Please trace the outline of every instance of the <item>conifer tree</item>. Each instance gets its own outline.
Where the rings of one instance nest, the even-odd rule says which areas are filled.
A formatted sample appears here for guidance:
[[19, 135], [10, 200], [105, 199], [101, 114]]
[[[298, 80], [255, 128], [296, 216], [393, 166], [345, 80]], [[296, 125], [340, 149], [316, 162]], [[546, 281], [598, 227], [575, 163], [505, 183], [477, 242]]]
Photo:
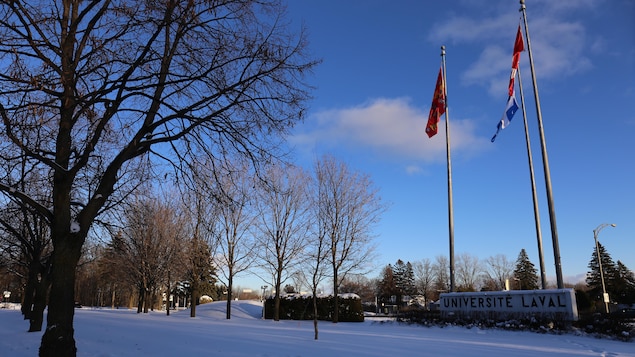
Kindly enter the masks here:
[[620, 303], [627, 304], [635, 304], [635, 274], [624, 264], [618, 260], [617, 265], [617, 282], [615, 288], [615, 300]]
[[401, 306], [402, 302], [403, 296], [408, 295], [412, 295], [416, 294], [416, 289], [415, 285], [414, 272], [412, 266], [409, 262], [405, 263], [399, 259], [396, 263], [393, 269], [393, 273], [395, 282], [396, 293], [397, 299], [397, 304]]
[[395, 295], [396, 290], [396, 286], [394, 273], [392, 265], [388, 264], [384, 269], [381, 277], [379, 280], [377, 290], [379, 299], [383, 302], [387, 302], [390, 301], [391, 296]]
[[535, 290], [539, 288], [538, 282], [539, 278], [537, 274], [537, 270], [534, 265], [530, 260], [524, 248], [520, 252], [516, 262], [516, 266], [513, 273], [514, 278], [518, 283], [513, 285], [514, 287], [518, 286], [518, 289], [523, 290]]
[[[589, 289], [589, 295], [594, 299], [602, 299], [602, 274], [603, 274], [606, 291], [611, 299], [616, 298], [617, 289], [616, 288], [618, 277], [619, 276], [617, 267], [610, 255], [605, 249], [602, 244], [598, 242], [597, 249], [594, 249], [591, 260], [589, 262], [588, 267], [590, 270], [587, 274], [586, 282]], [[598, 263], [598, 250], [599, 252], [602, 269], [600, 272], [600, 266]]]

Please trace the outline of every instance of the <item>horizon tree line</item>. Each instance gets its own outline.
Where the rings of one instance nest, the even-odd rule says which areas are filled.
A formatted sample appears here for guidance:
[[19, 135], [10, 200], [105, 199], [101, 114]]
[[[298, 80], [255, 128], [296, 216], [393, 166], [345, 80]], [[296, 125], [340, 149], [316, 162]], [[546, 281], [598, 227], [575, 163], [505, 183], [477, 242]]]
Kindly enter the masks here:
[[[347, 284], [349, 292], [359, 291], [366, 301], [377, 299], [378, 303], [391, 303], [403, 307], [406, 303], [402, 297], [423, 296], [426, 302], [438, 300], [440, 293], [449, 291], [449, 269], [446, 256], [437, 256], [434, 262], [427, 258], [412, 263], [399, 260], [394, 264], [388, 264], [376, 279], [368, 279], [363, 283]], [[514, 264], [503, 255], [499, 254], [480, 261], [477, 257], [466, 254], [457, 255], [457, 291], [536, 290], [540, 289], [538, 272], [525, 250], [522, 248]], [[620, 261], [615, 264], [602, 245], [599, 245], [606, 286], [612, 304], [635, 305], [635, 274]], [[594, 247], [585, 284], [574, 285], [579, 299], [578, 304], [580, 308], [601, 311], [602, 289], [597, 254]], [[365, 283], [369, 288], [362, 288]]]

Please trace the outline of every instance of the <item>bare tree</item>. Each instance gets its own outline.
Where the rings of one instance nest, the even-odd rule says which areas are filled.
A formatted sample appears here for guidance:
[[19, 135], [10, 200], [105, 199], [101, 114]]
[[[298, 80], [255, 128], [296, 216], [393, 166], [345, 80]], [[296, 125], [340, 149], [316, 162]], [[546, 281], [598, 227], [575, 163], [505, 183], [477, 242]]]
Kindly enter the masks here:
[[434, 274], [432, 264], [430, 259], [426, 258], [419, 261], [415, 261], [413, 264], [413, 268], [415, 276], [415, 284], [417, 289], [419, 293], [425, 297], [426, 301], [432, 300], [434, 289]]
[[28, 207], [13, 202], [2, 208], [0, 215], [0, 239], [6, 247], [4, 251], [8, 252], [14, 266], [22, 266], [21, 270], [26, 272], [25, 277], [24, 297], [21, 310], [24, 316], [30, 323], [28, 332], [41, 331], [43, 322], [43, 315], [46, 305], [47, 293], [50, 286], [51, 253], [52, 249], [48, 227], [47, 223], [43, 221], [41, 216]]
[[251, 268], [255, 260], [257, 246], [254, 237], [253, 232], [257, 217], [256, 216], [255, 202], [253, 198], [255, 183], [246, 165], [239, 165], [233, 169], [227, 170], [224, 174], [219, 174], [218, 184], [214, 189], [215, 194], [216, 218], [214, 231], [217, 239], [213, 258], [219, 270], [220, 275], [227, 289], [226, 319], [231, 319], [231, 304], [235, 277]]
[[[51, 264], [52, 244], [50, 238], [50, 231], [49, 222], [32, 207], [15, 197], [9, 195], [4, 197], [0, 213], [0, 239], [6, 246], [12, 248], [6, 250], [13, 261], [14, 272], [20, 271], [25, 280], [24, 293], [21, 310], [25, 319], [30, 320], [29, 332], [41, 331], [43, 322], [43, 312], [46, 306], [47, 295], [51, 282]], [[5, 178], [6, 182], [15, 190], [28, 195], [39, 202], [51, 203], [51, 194], [44, 187], [47, 176], [45, 171], [34, 169], [28, 159], [23, 155], [17, 155], [18, 157], [10, 162], [0, 159], [1, 164], [7, 164], [5, 173], [13, 173]], [[14, 158], [14, 153], [1, 151], [0, 158]]]
[[260, 249], [256, 250], [264, 269], [271, 274], [275, 291], [274, 312], [273, 317], [275, 321], [279, 320], [280, 301], [282, 285], [292, 273], [291, 269], [297, 265], [305, 249], [310, 227], [310, 209], [308, 192], [309, 184], [309, 177], [300, 167], [272, 165], [266, 170], [266, 181], [260, 182], [257, 202], [260, 221], [258, 225], [258, 238]]
[[[108, 244], [96, 247], [97, 253], [94, 266], [90, 267], [98, 280], [97, 287], [103, 294], [107, 294], [109, 301], [109, 305], [113, 308], [120, 306], [126, 306], [131, 309], [132, 303], [132, 298], [136, 290], [128, 278], [128, 274], [125, 269], [121, 269], [119, 255], [112, 244], [113, 241], [109, 241]], [[80, 298], [80, 302], [85, 303], [84, 300]], [[81, 278], [78, 275], [78, 280]]]
[[350, 274], [342, 283], [340, 286], [340, 293], [353, 293], [359, 296], [362, 302], [374, 302], [376, 295], [376, 286], [375, 282], [363, 275], [354, 274]]
[[[208, 290], [209, 285], [216, 282], [216, 267], [213, 257], [219, 243], [218, 234], [215, 226], [219, 218], [219, 207], [217, 203], [217, 196], [215, 186], [216, 182], [215, 175], [217, 174], [215, 166], [209, 163], [209, 157], [203, 157], [200, 162], [190, 163], [190, 175], [186, 176], [179, 187], [183, 211], [187, 213], [186, 223], [189, 239], [186, 245], [186, 255], [182, 262], [182, 268], [185, 274], [179, 275], [186, 280], [180, 283], [190, 295], [191, 299], [190, 317], [196, 317], [196, 307], [203, 290]], [[168, 285], [168, 290], [173, 290]]]
[[[48, 205], [13, 187], [6, 179], [15, 173], [6, 171], [0, 175], [0, 191], [30, 206], [50, 224], [53, 269], [46, 329], [40, 349], [40, 356], [76, 356], [76, 348], [73, 330], [75, 270], [86, 237], [97, 216], [112, 202], [113, 193], [119, 190], [123, 182], [136, 179], [131, 173], [140, 157], [148, 155], [170, 159], [177, 169], [187, 169], [201, 149], [222, 158], [230, 151], [248, 157], [255, 163], [268, 161], [279, 138], [295, 121], [301, 120], [308, 93], [302, 77], [317, 63], [305, 57], [306, 42], [303, 34], [291, 36], [282, 18], [284, 8], [276, 1], [233, 0], [218, 2], [203, 0], [181, 1], [68, 0], [48, 1], [2, 0], [0, 4], [0, 112], [2, 140], [0, 151], [17, 153], [1, 159], [7, 161], [28, 157], [33, 167], [47, 168], [50, 173], [45, 182], [52, 195], [52, 204]], [[159, 150], [156, 146], [170, 142]]]
[[457, 284], [460, 291], [476, 291], [480, 288], [479, 283], [479, 279], [482, 274], [482, 267], [478, 257], [471, 255], [468, 253], [462, 253], [457, 257], [456, 266], [456, 270]]
[[434, 275], [434, 287], [435, 291], [433, 293], [434, 297], [432, 299], [437, 300], [439, 296], [439, 293], [449, 291], [450, 283], [450, 279], [449, 275], [450, 269], [449, 264], [449, 260], [447, 256], [439, 255], [435, 257], [435, 261], [432, 266], [432, 268]]
[[506, 255], [500, 254], [486, 258], [485, 265], [485, 276], [487, 281], [491, 282], [490, 290], [501, 290], [505, 289], [507, 280], [512, 277], [514, 269], [514, 262], [507, 259]]
[[[306, 252], [308, 259], [305, 260], [306, 269], [300, 271], [307, 271], [310, 276], [309, 284], [312, 294], [313, 322], [314, 330], [314, 339], [318, 340], [319, 335], [318, 322], [318, 289], [319, 285], [327, 275], [327, 267], [326, 263], [328, 260], [329, 247], [326, 235], [322, 232], [323, 226], [314, 223], [321, 221], [320, 217], [323, 207], [316, 203], [316, 198], [320, 197], [312, 194], [309, 199], [310, 209], [310, 214], [314, 217], [318, 218], [310, 223], [311, 231], [307, 252]], [[311, 180], [311, 190], [315, 189], [316, 180]]]
[[142, 198], [131, 206], [126, 215], [126, 228], [121, 234], [114, 237], [112, 245], [115, 255], [115, 266], [127, 275], [128, 281], [136, 286], [138, 290], [138, 303], [137, 312], [147, 313], [153, 304], [153, 299], [166, 280], [169, 267], [175, 263], [179, 257], [182, 243], [185, 239], [182, 228], [183, 222], [174, 209], [154, 199]]
[[318, 319], [319, 315], [318, 308], [318, 287], [326, 275], [326, 263], [328, 256], [328, 245], [327, 245], [323, 235], [318, 235], [318, 239], [314, 240], [311, 246], [311, 252], [309, 253], [310, 271], [310, 286], [312, 294], [313, 321], [314, 331], [314, 339], [318, 340], [319, 335], [318, 324]]
[[385, 208], [381, 201], [377, 190], [368, 176], [349, 170], [348, 166], [329, 156], [325, 156], [315, 163], [315, 173], [318, 187], [316, 192], [318, 196], [317, 203], [320, 207], [319, 224], [318, 232], [325, 235], [328, 242], [329, 260], [331, 267], [335, 305], [333, 313], [333, 322], [338, 322], [338, 292], [340, 284], [349, 274], [366, 272], [370, 268], [374, 247], [372, 243], [372, 228], [379, 220]]

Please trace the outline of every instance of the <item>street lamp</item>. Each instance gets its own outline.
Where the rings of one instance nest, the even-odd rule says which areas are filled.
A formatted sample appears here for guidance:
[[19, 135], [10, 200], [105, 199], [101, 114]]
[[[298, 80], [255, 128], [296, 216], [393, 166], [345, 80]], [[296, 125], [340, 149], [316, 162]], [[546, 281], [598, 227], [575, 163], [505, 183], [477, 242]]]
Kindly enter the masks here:
[[601, 224], [593, 230], [596, 249], [596, 253], [600, 272], [601, 280], [603, 295], [603, 299], [605, 306], [605, 313], [609, 314], [609, 309], [608, 305], [609, 301], [609, 297], [606, 291], [602, 265], [599, 249], [598, 236], [601, 230], [608, 226], [616, 227], [616, 224], [603, 223]]

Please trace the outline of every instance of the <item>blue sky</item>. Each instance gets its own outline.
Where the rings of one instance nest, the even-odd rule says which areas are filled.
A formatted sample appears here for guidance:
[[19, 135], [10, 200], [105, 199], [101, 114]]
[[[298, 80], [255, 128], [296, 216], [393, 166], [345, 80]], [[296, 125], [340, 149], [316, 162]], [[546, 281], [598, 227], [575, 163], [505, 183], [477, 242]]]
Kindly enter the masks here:
[[[409, 262], [448, 254], [448, 226], [445, 139], [444, 128], [430, 140], [424, 130], [441, 59], [439, 46], [446, 45], [447, 80], [453, 176], [455, 255], [466, 253], [483, 259], [502, 253], [514, 262], [523, 247], [538, 269], [539, 262], [522, 114], [519, 110], [510, 126], [500, 133], [495, 143], [489, 142], [505, 109], [513, 43], [521, 17], [518, 0], [461, 1], [377, 0], [290, 0], [288, 6], [292, 27], [304, 24], [308, 28], [311, 54], [323, 60], [310, 81], [316, 87], [307, 120], [294, 131], [288, 142], [294, 147], [298, 162], [309, 167], [315, 158], [329, 152], [352, 168], [370, 175], [389, 207], [377, 228], [378, 269], [399, 259]], [[547, 147], [564, 282], [576, 282], [585, 272], [594, 249], [593, 230], [601, 223], [616, 223], [617, 227], [604, 229], [598, 238], [615, 261], [620, 260], [635, 270], [635, 131], [635, 115], [630, 107], [635, 101], [635, 3], [630, 0], [592, 0], [574, 1], [526, 0], [527, 13]], [[520, 62], [538, 194], [547, 280], [555, 282], [555, 269], [539, 137], [528, 53], [523, 51]]]

